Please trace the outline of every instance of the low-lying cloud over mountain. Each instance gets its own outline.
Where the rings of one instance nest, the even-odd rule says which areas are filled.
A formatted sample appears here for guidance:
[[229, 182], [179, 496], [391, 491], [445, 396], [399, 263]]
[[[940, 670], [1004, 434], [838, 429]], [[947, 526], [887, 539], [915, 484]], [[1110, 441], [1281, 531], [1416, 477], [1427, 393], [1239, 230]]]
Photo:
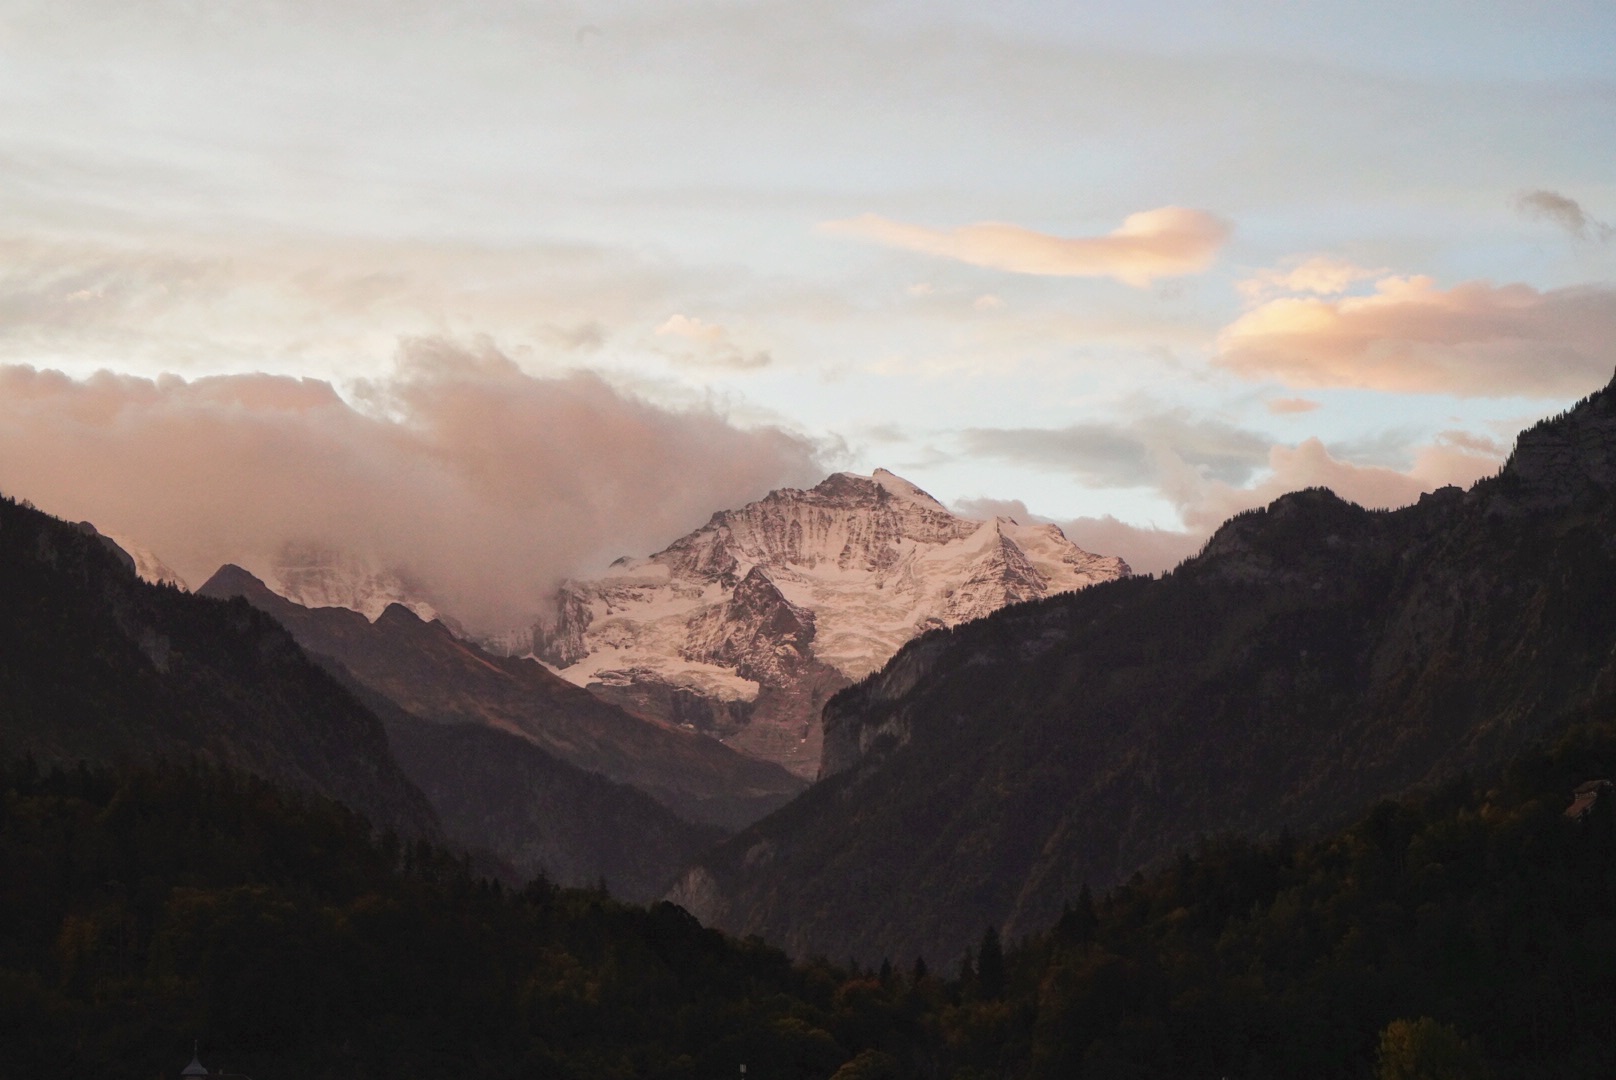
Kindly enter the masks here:
[[202, 581], [223, 561], [266, 565], [288, 544], [321, 546], [354, 553], [419, 581], [437, 605], [473, 627], [502, 627], [529, 615], [563, 576], [587, 572], [617, 553], [651, 549], [704, 521], [714, 506], [740, 505], [776, 487], [807, 484], [825, 472], [812, 442], [777, 428], [740, 428], [713, 406], [676, 410], [649, 404], [586, 372], [544, 378], [526, 373], [493, 347], [419, 338], [404, 345], [389, 377], [355, 384], [347, 398], [328, 382], [264, 374], [146, 378], [102, 372], [82, 380], [27, 366], [0, 366], [0, 491], [134, 539], [157, 552], [189, 580]]

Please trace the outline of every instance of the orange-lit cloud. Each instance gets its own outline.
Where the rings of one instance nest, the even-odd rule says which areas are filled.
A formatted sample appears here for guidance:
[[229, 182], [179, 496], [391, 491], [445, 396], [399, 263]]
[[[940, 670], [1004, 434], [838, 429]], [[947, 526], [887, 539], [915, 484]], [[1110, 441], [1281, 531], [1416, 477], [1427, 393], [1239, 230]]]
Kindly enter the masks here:
[[528, 375], [491, 347], [464, 348], [440, 340], [415, 340], [404, 349], [392, 376], [360, 386], [357, 408], [323, 381], [264, 375], [147, 379], [104, 372], [83, 380], [23, 366], [0, 367], [0, 491], [72, 519], [86, 519], [153, 551], [194, 584], [228, 560], [263, 570], [290, 544], [336, 549], [423, 582], [436, 605], [478, 629], [502, 629], [533, 613], [561, 576], [598, 569], [597, 560], [655, 549], [706, 519], [716, 507], [739, 505], [781, 485], [807, 485], [823, 475], [812, 444], [778, 429], [743, 430], [710, 409], [668, 410], [624, 394], [589, 373], [542, 379]]
[[1108, 277], [1142, 288], [1156, 279], [1198, 273], [1207, 269], [1232, 230], [1225, 221], [1204, 211], [1175, 207], [1165, 207], [1129, 215], [1121, 227], [1104, 236], [1067, 238], [1043, 234], [1013, 224], [990, 222], [943, 230], [899, 222], [873, 214], [824, 223], [820, 228], [893, 247], [956, 260], [973, 265], [1026, 274], [1053, 276]]
[[1375, 283], [1373, 294], [1329, 299], [1316, 296], [1281, 297], [1263, 302], [1221, 331], [1215, 364], [1245, 377], [1277, 380], [1296, 387], [1354, 387], [1397, 392], [1493, 396], [1571, 397], [1606, 383], [1616, 359], [1616, 290], [1594, 285], [1543, 291], [1521, 284], [1497, 285], [1476, 281], [1441, 290], [1429, 277], [1385, 277]]
[[1304, 413], [1314, 411], [1320, 407], [1318, 402], [1302, 398], [1278, 398], [1267, 400], [1266, 405], [1269, 412], [1278, 415], [1287, 415]]

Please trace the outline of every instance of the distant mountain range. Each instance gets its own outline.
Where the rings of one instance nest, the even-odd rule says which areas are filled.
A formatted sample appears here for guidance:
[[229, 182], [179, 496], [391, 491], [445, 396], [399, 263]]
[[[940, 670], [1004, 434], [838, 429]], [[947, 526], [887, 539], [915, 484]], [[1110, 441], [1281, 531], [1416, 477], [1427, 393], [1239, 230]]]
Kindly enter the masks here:
[[1465, 490], [1445, 488], [1398, 512], [1369, 512], [1319, 488], [1295, 493], [1225, 523], [1201, 553], [1161, 580], [1131, 578], [1008, 608], [974, 622], [921, 635], [870, 678], [832, 698], [825, 712], [824, 779], [802, 797], [702, 858], [671, 895], [706, 921], [736, 933], [758, 933], [798, 954], [955, 958], [991, 924], [1012, 938], [1050, 925], [1084, 885], [1107, 887], [1212, 833], [1312, 830], [1346, 820], [1374, 799], [1468, 771], [1485, 774], [1521, 747], [1581, 717], [1611, 714], [1616, 702], [1616, 390], [1608, 389], [1522, 434], [1502, 474]]
[[707, 524], [645, 559], [621, 559], [600, 579], [570, 582], [560, 589], [553, 616], [536, 624], [526, 640], [504, 642], [506, 649], [526, 647], [569, 680], [641, 716], [684, 725], [810, 778], [819, 772], [823, 703], [837, 690], [873, 671], [917, 633], [978, 618], [1003, 606], [1126, 576], [1125, 562], [1078, 549], [1053, 525], [1026, 525], [1004, 518], [980, 522], [955, 515], [922, 490], [884, 469], [871, 476], [838, 472], [810, 490], [782, 489], [737, 510], [719, 511]]

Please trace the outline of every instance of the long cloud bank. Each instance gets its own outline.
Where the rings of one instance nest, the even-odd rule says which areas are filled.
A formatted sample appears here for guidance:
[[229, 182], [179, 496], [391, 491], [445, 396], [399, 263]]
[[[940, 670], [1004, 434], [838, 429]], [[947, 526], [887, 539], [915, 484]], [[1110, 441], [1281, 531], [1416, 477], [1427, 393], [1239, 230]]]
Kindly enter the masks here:
[[532, 377], [496, 350], [425, 339], [406, 344], [390, 377], [358, 385], [351, 403], [324, 381], [259, 374], [149, 379], [103, 372], [82, 380], [26, 366], [0, 366], [0, 490], [64, 517], [83, 519], [149, 547], [194, 584], [226, 560], [265, 570], [290, 546], [340, 551], [422, 583], [430, 600], [476, 629], [500, 630], [535, 612], [561, 577], [598, 568], [600, 557], [653, 550], [700, 523], [717, 507], [739, 505], [781, 485], [807, 485], [824, 474], [813, 443], [777, 428], [742, 429], [713, 408], [667, 410], [615, 389], [592, 374]]
[[1616, 361], [1616, 290], [1602, 286], [1583, 286], [1540, 291], [1524, 284], [1495, 285], [1475, 280], [1442, 290], [1429, 278], [1390, 276], [1376, 281], [1373, 293], [1362, 296], [1292, 296], [1270, 299], [1244, 314], [1221, 333], [1216, 365], [1248, 378], [1273, 378], [1294, 387], [1352, 387], [1403, 393], [1446, 393], [1465, 396], [1573, 397], [1607, 380]]
[[1205, 211], [1176, 207], [1165, 207], [1129, 215], [1121, 227], [1104, 236], [1068, 238], [1049, 235], [1009, 223], [989, 222], [943, 230], [895, 221], [873, 214], [824, 223], [820, 229], [885, 245], [989, 268], [1034, 275], [1112, 278], [1142, 288], [1156, 279], [1198, 273], [1207, 269], [1230, 234], [1229, 224]]

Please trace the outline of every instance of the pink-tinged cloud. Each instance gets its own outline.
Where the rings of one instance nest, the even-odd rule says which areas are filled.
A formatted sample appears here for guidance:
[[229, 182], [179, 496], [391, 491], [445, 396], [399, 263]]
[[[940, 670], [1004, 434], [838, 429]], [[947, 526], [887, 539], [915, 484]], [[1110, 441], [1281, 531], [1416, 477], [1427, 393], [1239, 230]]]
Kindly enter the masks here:
[[1387, 277], [1377, 282], [1373, 294], [1338, 298], [1289, 297], [1266, 301], [1221, 331], [1215, 364], [1250, 379], [1275, 379], [1294, 387], [1355, 387], [1396, 392], [1447, 393], [1465, 396], [1567, 397], [1585, 393], [1607, 382], [1616, 359], [1616, 290], [1596, 285], [1539, 291], [1527, 285], [1469, 282], [1444, 290], [1427, 277]]
[[1121, 227], [1104, 236], [1067, 238], [1043, 234], [1013, 224], [990, 222], [943, 230], [899, 222], [871, 214], [822, 224], [821, 229], [893, 247], [1009, 272], [1050, 276], [1109, 277], [1140, 288], [1156, 279], [1197, 273], [1208, 269], [1232, 230], [1227, 222], [1205, 211], [1176, 207], [1165, 207], [1129, 215]]
[[226, 560], [265, 571], [288, 546], [340, 551], [423, 584], [427, 600], [476, 629], [505, 629], [535, 612], [561, 576], [597, 571], [605, 558], [653, 550], [705, 520], [718, 507], [739, 505], [781, 485], [806, 486], [824, 475], [813, 445], [779, 429], [742, 430], [711, 409], [669, 410], [633, 397], [586, 373], [546, 379], [527, 375], [497, 351], [423, 339], [406, 345], [393, 376], [360, 386], [357, 408], [324, 382], [260, 374], [153, 380], [104, 372], [83, 380], [21, 366], [0, 367], [0, 491], [71, 519], [86, 519], [155, 553], [195, 584]]

